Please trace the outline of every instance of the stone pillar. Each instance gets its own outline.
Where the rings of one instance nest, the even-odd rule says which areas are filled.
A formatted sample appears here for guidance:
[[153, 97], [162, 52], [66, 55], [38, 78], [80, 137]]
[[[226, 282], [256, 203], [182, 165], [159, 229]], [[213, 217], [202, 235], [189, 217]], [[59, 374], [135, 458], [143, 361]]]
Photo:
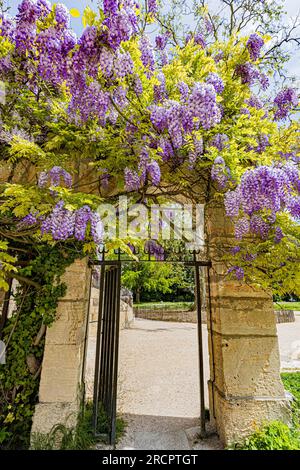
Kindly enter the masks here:
[[68, 268], [62, 279], [67, 284], [67, 291], [65, 297], [59, 301], [57, 312], [57, 319], [52, 326], [47, 329], [46, 338], [39, 393], [39, 402], [36, 407], [33, 419], [32, 433], [48, 433], [55, 424], [66, 423], [71, 426], [75, 424], [79, 409], [82, 392], [81, 383], [84, 354], [84, 343], [88, 310], [90, 279], [90, 271], [86, 260], [78, 260]]
[[280, 363], [278, 342], [272, 297], [267, 293], [238, 281], [229, 279], [226, 275], [227, 269], [221, 258], [225, 249], [234, 244], [231, 221], [225, 216], [223, 207], [211, 206], [206, 209], [206, 223], [210, 257], [212, 261], [211, 278], [211, 316], [208, 311], [208, 325], [210, 349], [210, 363], [211, 377], [209, 382], [210, 408], [210, 415], [215, 418], [216, 427], [221, 439], [226, 445], [231, 442], [239, 441], [264, 422], [274, 420], [289, 421], [290, 415], [288, 404], [280, 377]]

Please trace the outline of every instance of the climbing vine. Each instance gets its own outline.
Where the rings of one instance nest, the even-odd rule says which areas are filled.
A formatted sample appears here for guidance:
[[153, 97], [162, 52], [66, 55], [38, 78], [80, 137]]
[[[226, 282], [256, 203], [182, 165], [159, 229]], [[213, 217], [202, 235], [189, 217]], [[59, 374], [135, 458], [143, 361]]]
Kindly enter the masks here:
[[27, 264], [18, 271], [20, 282], [14, 294], [15, 308], [4, 329], [2, 338], [7, 347], [6, 352], [7, 361], [5, 365], [0, 366], [0, 448], [8, 449], [13, 448], [17, 449], [28, 448], [30, 431], [34, 407], [37, 399], [42, 360], [43, 356], [46, 328], [52, 324], [55, 319], [58, 300], [65, 294], [66, 286], [61, 279], [66, 269], [76, 258], [80, 258], [80, 247], [75, 245], [65, 246], [57, 245], [51, 246], [38, 246], [31, 255], [31, 259], [20, 259], [21, 264]]

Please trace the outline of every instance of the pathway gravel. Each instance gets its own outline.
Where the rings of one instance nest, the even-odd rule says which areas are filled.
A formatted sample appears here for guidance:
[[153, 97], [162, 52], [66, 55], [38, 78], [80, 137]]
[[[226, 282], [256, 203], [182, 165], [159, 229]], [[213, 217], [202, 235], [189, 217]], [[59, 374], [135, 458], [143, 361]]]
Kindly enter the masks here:
[[[176, 323], [136, 319], [130, 329], [122, 330], [120, 337], [119, 380], [118, 399], [118, 412], [123, 415], [128, 424], [126, 433], [117, 446], [118, 449], [170, 450], [207, 449], [220, 449], [221, 445], [216, 435], [209, 428], [209, 437], [203, 440], [199, 439], [199, 411], [200, 407], [199, 392], [197, 334], [197, 325], [187, 323]], [[296, 323], [277, 324], [282, 370], [300, 370], [300, 313], [296, 315]], [[208, 342], [206, 325], [203, 325], [204, 369], [205, 384], [209, 377]], [[88, 361], [93, 361], [95, 345], [92, 341], [89, 346]], [[206, 386], [205, 403], [208, 409], [208, 395]]]

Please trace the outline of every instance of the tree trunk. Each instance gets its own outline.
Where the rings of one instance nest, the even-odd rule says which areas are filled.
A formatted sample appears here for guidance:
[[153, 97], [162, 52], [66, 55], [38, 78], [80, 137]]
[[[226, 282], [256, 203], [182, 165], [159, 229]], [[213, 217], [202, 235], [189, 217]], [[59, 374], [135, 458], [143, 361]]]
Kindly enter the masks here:
[[138, 303], [139, 305], [140, 301], [140, 296], [141, 292], [140, 288], [137, 288], [136, 291], [136, 303]]

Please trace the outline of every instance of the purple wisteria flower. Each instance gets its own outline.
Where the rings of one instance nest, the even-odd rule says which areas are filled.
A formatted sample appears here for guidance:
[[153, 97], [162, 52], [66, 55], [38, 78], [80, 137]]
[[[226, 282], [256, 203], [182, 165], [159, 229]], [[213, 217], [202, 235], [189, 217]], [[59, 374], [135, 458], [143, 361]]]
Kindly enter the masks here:
[[141, 185], [141, 180], [139, 175], [137, 171], [129, 169], [130, 168], [125, 168], [124, 173], [125, 183], [125, 187], [127, 191], [136, 191], [140, 189]]
[[39, 176], [38, 183], [39, 188], [44, 188], [48, 183], [52, 186], [59, 186], [62, 179], [67, 188], [72, 186], [72, 178], [70, 174], [65, 170], [62, 168], [58, 166], [54, 166], [52, 169], [47, 172], [41, 172]]
[[220, 156], [218, 156], [215, 160], [212, 166], [211, 172], [211, 176], [213, 180], [217, 182], [219, 189], [221, 190], [225, 189], [230, 178], [230, 173], [229, 169], [226, 165], [224, 159]]
[[155, 39], [156, 47], [158, 50], [163, 51], [165, 48], [167, 44], [168, 40], [170, 36], [170, 35], [168, 32], [163, 34], [157, 35]]
[[252, 94], [250, 98], [247, 101], [246, 99], [246, 104], [247, 104], [251, 107], [258, 109], [264, 108], [263, 107], [263, 103], [256, 95]]
[[259, 58], [261, 49], [264, 45], [264, 41], [258, 34], [254, 33], [255, 34], [251, 34], [248, 40], [246, 45], [249, 51], [251, 60], [255, 61]]
[[89, 226], [90, 228], [90, 234], [94, 242], [98, 245], [103, 239], [103, 227], [98, 213], [92, 211], [89, 206], [85, 206], [75, 211], [67, 210], [63, 201], [59, 201], [49, 216], [42, 222], [41, 229], [42, 234], [51, 234], [54, 240], [59, 241], [63, 241], [74, 237], [76, 240], [83, 241], [87, 238], [87, 232]]
[[216, 73], [209, 73], [209, 74], [206, 80], [206, 83], [211, 84], [214, 88], [216, 92], [216, 93], [221, 94], [224, 90], [224, 84], [222, 78]]
[[119, 0], [103, 0], [103, 10], [105, 15], [115, 14], [118, 10]]
[[[250, 228], [250, 232], [260, 237], [265, 241], [269, 236], [273, 227], [276, 234], [276, 239], [280, 239], [280, 234], [274, 225], [276, 222], [276, 214], [281, 211], [287, 210], [294, 218], [300, 218], [300, 180], [298, 168], [294, 163], [287, 163], [279, 166], [261, 166], [251, 170], [247, 170], [243, 175], [240, 183], [235, 191], [228, 191], [225, 196], [224, 200], [226, 213], [229, 217], [238, 217], [241, 211], [249, 218]], [[244, 222], [239, 222], [243, 217], [235, 222], [238, 238], [244, 235], [240, 229]], [[263, 216], [266, 210], [269, 214], [267, 220]]]
[[274, 118], [277, 121], [282, 119], [286, 119], [291, 110], [298, 105], [298, 98], [297, 94], [295, 90], [291, 88], [288, 88], [281, 90], [276, 97], [274, 101], [274, 103], [276, 107]]
[[162, 102], [163, 100], [168, 98], [168, 95], [166, 87], [166, 80], [165, 76], [163, 72], [159, 72], [157, 77], [160, 82], [160, 84], [158, 85], [154, 85], [154, 99], [155, 103]]
[[163, 261], [164, 259], [164, 251], [163, 247], [153, 240], [148, 240], [147, 242], [146, 240], [145, 246], [144, 248], [146, 253], [151, 255], [154, 256], [157, 261]]
[[70, 25], [70, 15], [69, 11], [65, 5], [63, 4], [56, 4], [55, 9], [55, 19], [60, 28], [68, 28]]
[[269, 80], [267, 76], [259, 71], [254, 65], [249, 62], [246, 62], [248, 63], [238, 65], [236, 68], [236, 73], [241, 79], [242, 84], [247, 84], [251, 86], [258, 82], [262, 87], [264, 90], [268, 88], [269, 84]]
[[143, 64], [148, 70], [148, 74], [150, 74], [151, 75], [154, 70], [155, 66], [155, 61], [153, 48], [151, 44], [150, 40], [148, 36], [144, 35], [140, 40], [139, 45], [141, 53], [141, 59]]
[[275, 235], [274, 240], [275, 244], [279, 244], [284, 237], [284, 235], [281, 228], [278, 225], [275, 229]]
[[158, 164], [155, 160], [151, 160], [147, 165], [147, 172], [151, 181], [154, 186], [158, 186], [159, 182], [160, 184], [161, 177], [161, 173], [160, 168]]
[[157, 0], [147, 0], [147, 4], [149, 13], [156, 14], [158, 10], [158, 5]]
[[244, 279], [245, 273], [244, 274], [244, 269], [238, 266], [234, 266], [230, 268], [229, 268], [227, 272], [227, 274], [234, 273], [237, 279], [238, 280], [240, 281]]
[[209, 141], [209, 145], [212, 146], [216, 147], [219, 151], [222, 151], [228, 145], [227, 143], [229, 139], [227, 135], [225, 134], [218, 133]]
[[35, 213], [31, 213], [26, 216], [20, 220], [20, 221], [18, 224], [18, 229], [22, 229], [28, 227], [30, 227], [38, 223], [38, 214], [37, 212]]
[[202, 33], [199, 32], [195, 34], [194, 39], [195, 43], [199, 45], [204, 49], [206, 46], [206, 42], [204, 37]]

